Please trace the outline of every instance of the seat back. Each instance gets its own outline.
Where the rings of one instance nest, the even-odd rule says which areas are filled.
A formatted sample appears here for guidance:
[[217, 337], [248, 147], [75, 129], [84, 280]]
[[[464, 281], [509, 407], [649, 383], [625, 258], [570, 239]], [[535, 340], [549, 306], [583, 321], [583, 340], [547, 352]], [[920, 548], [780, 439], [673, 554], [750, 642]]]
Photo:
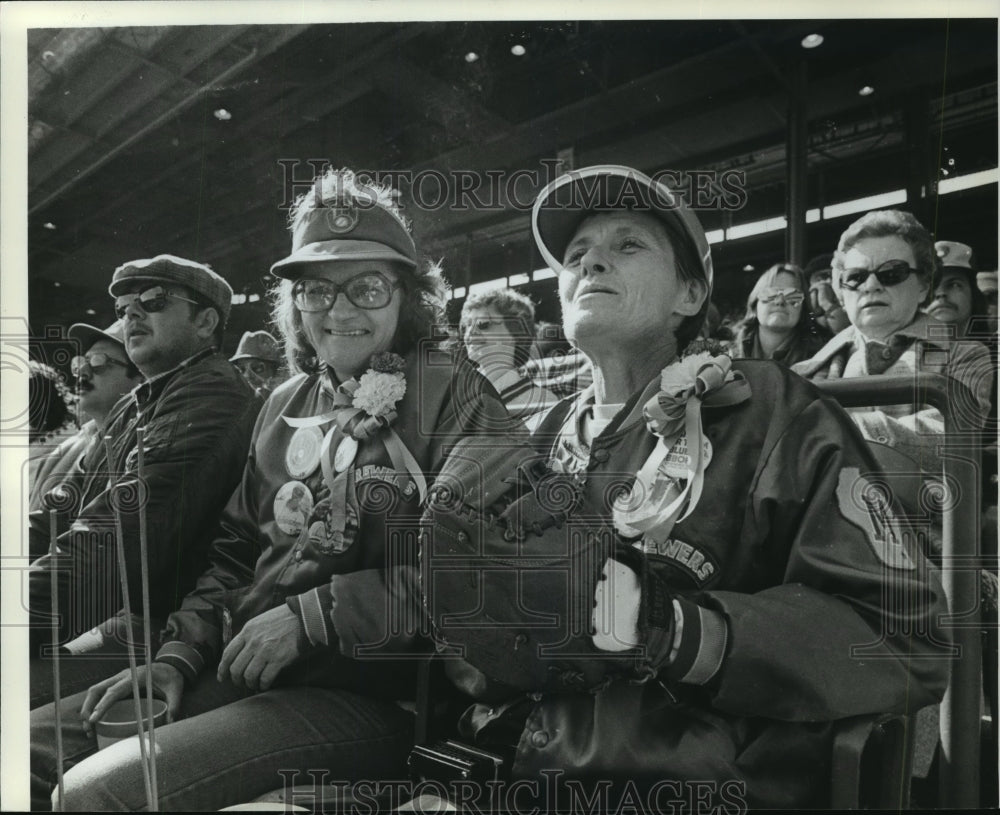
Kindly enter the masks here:
[[[980, 433], [956, 426], [954, 405], [972, 404], [972, 397], [962, 385], [942, 375], [921, 373], [910, 376], [872, 377], [815, 382], [819, 389], [845, 407], [883, 406], [901, 404], [931, 404], [943, 414], [946, 434], [941, 438], [943, 471], [940, 475], [953, 497], [942, 502], [941, 575], [951, 614], [941, 623], [950, 624], [955, 647], [950, 682], [941, 706], [940, 806], [947, 808], [977, 808], [979, 801], [980, 753], [980, 703], [982, 692], [982, 653], [980, 637], [979, 572], [982, 565], [980, 542]], [[876, 456], [898, 474], [899, 453], [874, 448]], [[900, 500], [905, 509], [913, 493], [889, 471], [889, 482], [900, 484]]]

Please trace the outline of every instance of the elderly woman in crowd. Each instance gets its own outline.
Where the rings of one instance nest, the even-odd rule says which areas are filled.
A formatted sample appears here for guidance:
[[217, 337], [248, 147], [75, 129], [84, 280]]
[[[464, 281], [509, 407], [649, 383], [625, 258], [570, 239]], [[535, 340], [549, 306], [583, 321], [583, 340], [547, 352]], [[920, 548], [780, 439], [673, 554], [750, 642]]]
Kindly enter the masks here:
[[[946, 607], [937, 575], [910, 543], [890, 504], [869, 499], [868, 479], [878, 468], [845, 413], [806, 382], [770, 361], [732, 361], [696, 338], [712, 287], [712, 262], [703, 228], [672, 191], [630, 167], [600, 166], [570, 172], [543, 189], [533, 211], [534, 239], [557, 278], [566, 334], [594, 363], [594, 385], [550, 411], [535, 435], [536, 459], [516, 444], [490, 452], [481, 472], [462, 484], [471, 450], [457, 450], [440, 474], [462, 483], [441, 498], [432, 490], [422, 561], [425, 600], [442, 648], [462, 647], [445, 665], [453, 681], [474, 699], [458, 725], [463, 739], [504, 759], [509, 777], [542, 796], [550, 809], [589, 803], [594, 810], [690, 808], [695, 785], [703, 786], [705, 812], [717, 806], [798, 807], [822, 805], [828, 795], [834, 719], [918, 707], [940, 699], [948, 673], [943, 654], [937, 620]], [[906, 596], [927, 601], [888, 604], [887, 581]]]
[[[502, 429], [509, 420], [493, 389], [471, 366], [428, 363], [423, 340], [443, 315], [443, 283], [437, 267], [420, 267], [413, 241], [387, 190], [361, 185], [349, 171], [330, 171], [297, 203], [292, 213], [292, 253], [270, 269], [279, 279], [275, 312], [291, 367], [302, 372], [276, 389], [260, 413], [242, 483], [226, 507], [210, 556], [212, 564], [167, 623], [165, 639], [152, 665], [154, 684], [168, 706], [169, 723], [156, 731], [160, 805], [165, 810], [220, 809], [282, 786], [281, 769], [331, 768], [342, 778], [402, 777], [413, 736], [412, 715], [395, 701], [414, 698], [414, 662], [405, 658], [413, 630], [394, 638], [408, 609], [399, 603], [416, 561], [416, 526], [427, 483], [450, 443], [485, 427]], [[67, 763], [65, 808], [73, 810], [141, 809], [145, 804], [138, 739], [133, 738], [97, 752], [92, 730], [112, 703], [131, 696], [127, 670], [64, 702], [63, 735]], [[51, 709], [32, 714], [33, 788], [37, 804], [55, 782]]]
[[748, 297], [746, 315], [739, 328], [734, 346], [735, 356], [739, 358], [770, 359], [788, 366], [813, 356], [830, 337], [830, 333], [819, 328], [811, 312], [804, 274], [799, 267], [788, 263], [780, 263], [772, 266], [761, 275]]
[[[793, 370], [809, 378], [845, 378], [880, 375], [904, 375], [922, 372], [946, 374], [967, 388], [973, 400], [955, 400], [958, 427], [981, 428], [990, 408], [991, 369], [989, 354], [980, 343], [939, 339], [942, 332], [930, 330], [933, 323], [920, 309], [929, 303], [937, 269], [937, 258], [931, 236], [911, 213], [894, 210], [869, 212], [849, 226], [841, 236], [833, 264], [834, 280], [852, 324], [827, 343], [814, 357], [795, 366]], [[866, 439], [894, 447], [931, 473], [941, 470], [934, 436], [944, 432], [943, 418], [936, 408], [907, 405], [850, 411]]]

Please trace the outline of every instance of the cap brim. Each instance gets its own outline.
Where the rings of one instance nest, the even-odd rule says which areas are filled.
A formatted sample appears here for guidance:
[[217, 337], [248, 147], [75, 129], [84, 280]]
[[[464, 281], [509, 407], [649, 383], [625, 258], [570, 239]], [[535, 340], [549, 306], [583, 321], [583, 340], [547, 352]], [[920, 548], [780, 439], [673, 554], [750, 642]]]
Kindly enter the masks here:
[[710, 250], [704, 231], [694, 214], [685, 207], [680, 197], [666, 186], [631, 168], [618, 165], [596, 165], [567, 173], [553, 181], [542, 190], [535, 202], [532, 214], [532, 231], [540, 253], [548, 266], [557, 272], [563, 268], [562, 255], [580, 224], [588, 215], [625, 210], [646, 211], [657, 217], [687, 242], [700, 263], [708, 284], [712, 284], [713, 274]]
[[279, 278], [294, 279], [302, 275], [305, 266], [312, 263], [347, 261], [383, 261], [398, 262], [411, 267], [416, 267], [415, 261], [384, 244], [367, 241], [331, 240], [306, 244], [296, 251], [271, 266], [271, 274]]
[[273, 358], [257, 355], [243, 353], [230, 358], [229, 362], [234, 362], [246, 359], [255, 359], [267, 362], [273, 364], [280, 364], [281, 360], [277, 360]]
[[104, 339], [112, 342], [125, 348], [123, 341], [100, 329], [88, 324], [79, 323], [71, 325], [67, 333], [68, 338], [79, 342], [81, 348], [85, 349], [90, 347], [99, 340]]
[[155, 283], [181, 285], [175, 281], [156, 275], [131, 274], [126, 277], [112, 282], [108, 290], [110, 295], [114, 297], [128, 293], [135, 283]]

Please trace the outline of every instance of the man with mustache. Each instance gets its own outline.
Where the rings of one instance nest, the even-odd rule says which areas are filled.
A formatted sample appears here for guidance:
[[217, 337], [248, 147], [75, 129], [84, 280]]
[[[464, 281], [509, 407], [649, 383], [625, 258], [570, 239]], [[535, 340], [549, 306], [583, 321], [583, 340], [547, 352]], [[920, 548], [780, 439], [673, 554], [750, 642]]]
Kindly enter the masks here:
[[[85, 495], [79, 512], [58, 513], [58, 563], [45, 554], [34, 561], [28, 574], [33, 653], [49, 639], [50, 569], [57, 569], [59, 581], [60, 632], [71, 653], [96, 655], [63, 660], [61, 689], [63, 694], [85, 687], [124, 666], [122, 643], [137, 626], [120, 614], [121, 594], [116, 555], [116, 525], [120, 522], [125, 552], [125, 575], [134, 609], [141, 609], [139, 506], [145, 506], [152, 629], [177, 606], [207, 565], [207, 551], [220, 510], [240, 479], [246, 460], [251, 432], [262, 401], [219, 350], [233, 295], [230, 285], [208, 266], [173, 255], [127, 262], [115, 271], [109, 290], [122, 326], [126, 353], [146, 381], [115, 405], [107, 419], [106, 437], [110, 437], [110, 461], [102, 460], [94, 495]], [[47, 552], [50, 531], [47, 511], [31, 517], [29, 543], [32, 553]], [[142, 481], [137, 472], [137, 428], [144, 428]], [[51, 698], [51, 689], [32, 687], [32, 706]]]
[[67, 479], [85, 476], [86, 463], [93, 463], [95, 456], [102, 456], [100, 440], [103, 436], [109, 414], [115, 403], [142, 381], [142, 375], [125, 353], [122, 321], [117, 321], [105, 330], [83, 323], [74, 324], [68, 331], [69, 339], [76, 343], [81, 353], [73, 358], [71, 365], [75, 377], [79, 411], [88, 419], [76, 434], [62, 443], [46, 457], [40, 465], [32, 485], [28, 508], [32, 511], [43, 509], [44, 495], [49, 491], [60, 487]]

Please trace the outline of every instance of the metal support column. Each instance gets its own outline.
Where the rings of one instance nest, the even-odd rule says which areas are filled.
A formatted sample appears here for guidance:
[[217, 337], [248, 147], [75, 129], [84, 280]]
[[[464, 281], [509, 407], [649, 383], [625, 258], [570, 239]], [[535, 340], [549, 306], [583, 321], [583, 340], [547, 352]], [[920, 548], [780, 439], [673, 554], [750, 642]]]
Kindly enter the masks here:
[[808, 173], [807, 139], [807, 69], [805, 61], [800, 58], [793, 65], [789, 79], [786, 151], [786, 217], [787, 221], [785, 255], [786, 260], [802, 266], [806, 259], [806, 205]]
[[928, 222], [931, 215], [929, 204], [933, 197], [937, 180], [935, 163], [932, 159], [929, 106], [927, 95], [919, 92], [909, 95], [904, 106], [904, 135], [907, 149], [906, 208], [911, 212], [929, 229], [933, 225]]

